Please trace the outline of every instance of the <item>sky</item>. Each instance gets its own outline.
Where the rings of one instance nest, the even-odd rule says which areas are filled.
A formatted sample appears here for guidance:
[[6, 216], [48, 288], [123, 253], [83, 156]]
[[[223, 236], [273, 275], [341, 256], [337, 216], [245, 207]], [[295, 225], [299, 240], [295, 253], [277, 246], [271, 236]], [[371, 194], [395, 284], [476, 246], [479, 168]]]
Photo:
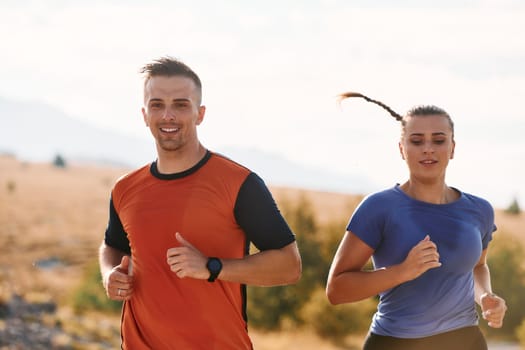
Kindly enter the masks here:
[[401, 114], [418, 104], [433, 104], [445, 109], [455, 121], [456, 153], [447, 170], [447, 184], [483, 197], [498, 207], [507, 207], [515, 197], [525, 208], [525, 116], [522, 105], [525, 98], [525, 2], [506, 0], [377, 1], [357, 0], [172, 1], [94, 0], [0, 0], [0, 97], [23, 101], [39, 101], [60, 109], [72, 117], [106, 128], [145, 138], [151, 137], [142, 120], [142, 80], [138, 71], [141, 66], [160, 56], [170, 55], [183, 60], [199, 74], [203, 84], [203, 102], [207, 107], [205, 121], [199, 128], [199, 136], [206, 147], [217, 150], [231, 146], [274, 153], [296, 162], [346, 174], [364, 174], [381, 189], [406, 181], [408, 172], [398, 152], [399, 126], [383, 109], [359, 99], [336, 103], [336, 95], [345, 91], [357, 91], [382, 101]]

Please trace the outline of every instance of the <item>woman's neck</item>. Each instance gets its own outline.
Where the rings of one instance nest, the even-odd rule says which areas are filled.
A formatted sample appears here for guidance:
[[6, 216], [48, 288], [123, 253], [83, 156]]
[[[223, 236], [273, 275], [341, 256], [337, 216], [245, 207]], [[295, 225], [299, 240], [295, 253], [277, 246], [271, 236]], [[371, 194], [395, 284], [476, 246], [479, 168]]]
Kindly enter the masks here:
[[457, 191], [447, 186], [445, 182], [442, 181], [434, 183], [420, 183], [412, 179], [399, 186], [401, 190], [410, 197], [420, 201], [435, 204], [447, 204], [453, 202], [459, 198], [459, 195]]

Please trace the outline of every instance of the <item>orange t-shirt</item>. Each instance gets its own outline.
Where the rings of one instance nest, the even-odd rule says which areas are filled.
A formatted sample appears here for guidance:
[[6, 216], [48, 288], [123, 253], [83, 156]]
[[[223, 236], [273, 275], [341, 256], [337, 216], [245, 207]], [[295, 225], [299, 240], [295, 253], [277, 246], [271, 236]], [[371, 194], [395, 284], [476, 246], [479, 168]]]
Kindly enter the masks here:
[[[166, 253], [168, 249], [179, 245], [174, 233], [180, 232], [188, 241], [205, 255], [228, 259], [241, 258], [247, 254], [250, 240], [257, 242], [257, 232], [254, 239], [245, 233], [247, 224], [239, 225], [236, 215], [239, 192], [249, 177], [254, 175], [248, 169], [220, 155], [208, 152], [205, 158], [194, 167], [182, 173], [167, 175], [158, 174], [155, 163], [141, 168], [119, 179], [112, 192], [113, 217], [106, 232], [106, 244], [122, 250], [121, 245], [115, 243], [115, 232], [126, 235], [132, 257], [134, 288], [132, 298], [124, 304], [122, 315], [122, 348], [134, 350], [147, 349], [253, 349], [248, 335], [245, 311], [245, 285], [217, 280], [213, 282], [189, 278], [180, 279], [168, 267]], [[263, 234], [273, 236], [262, 238], [264, 249], [279, 248], [294, 241], [294, 237], [274, 205], [276, 211], [280, 218], [268, 221], [281, 223], [280, 232]], [[244, 200], [243, 205], [252, 201]], [[254, 218], [262, 222], [264, 218]], [[274, 247], [267, 246], [271, 241]]]

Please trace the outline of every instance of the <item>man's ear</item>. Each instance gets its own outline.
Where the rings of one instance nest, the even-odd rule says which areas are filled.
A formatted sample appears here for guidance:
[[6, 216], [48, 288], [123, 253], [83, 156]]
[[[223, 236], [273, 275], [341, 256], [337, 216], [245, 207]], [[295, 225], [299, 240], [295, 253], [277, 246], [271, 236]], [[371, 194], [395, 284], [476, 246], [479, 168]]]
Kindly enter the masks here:
[[203, 105], [202, 105], [197, 108], [199, 108], [198, 115], [199, 113], [196, 123], [196, 125], [200, 125], [202, 122], [204, 118], [206, 110], [206, 107]]
[[149, 127], [149, 124], [145, 108], [146, 107], [142, 107], [141, 111], [143, 116], [144, 124], [145, 122], [146, 127]]
[[454, 140], [453, 142], [452, 140], [452, 149], [450, 157], [450, 159], [453, 159], [454, 157], [455, 145], [456, 145]]

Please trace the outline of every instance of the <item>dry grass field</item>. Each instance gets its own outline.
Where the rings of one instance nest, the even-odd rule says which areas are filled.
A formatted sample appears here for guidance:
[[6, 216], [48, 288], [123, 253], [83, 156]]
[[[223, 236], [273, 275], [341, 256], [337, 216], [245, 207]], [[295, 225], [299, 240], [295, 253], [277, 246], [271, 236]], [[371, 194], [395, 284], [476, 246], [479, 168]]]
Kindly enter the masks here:
[[[102, 239], [107, 220], [108, 199], [111, 187], [115, 180], [128, 170], [70, 164], [65, 168], [54, 167], [49, 163], [26, 163], [9, 156], [0, 156], [0, 301], [7, 301], [15, 294], [31, 301], [57, 301], [59, 306], [57, 314], [65, 319], [71, 315], [71, 310], [61, 306], [81, 280], [85, 264], [96, 258], [98, 246]], [[293, 201], [303, 197], [311, 203], [319, 221], [346, 220], [362, 196], [298, 190], [289, 188], [271, 188], [277, 201]], [[342, 348], [323, 341], [310, 332], [293, 331], [280, 333], [263, 333], [251, 330], [256, 348], [261, 350], [298, 349], [306, 350], [315, 349], [337, 350]], [[500, 230], [514, 235], [524, 242], [525, 215], [511, 216], [497, 209], [497, 222]], [[105, 327], [112, 330], [118, 329], [119, 318], [102, 320], [100, 315], [94, 315], [94, 321], [83, 320], [84, 327]], [[44, 264], [55, 265], [52, 269], [40, 268]], [[0, 331], [6, 326], [0, 322]]]

